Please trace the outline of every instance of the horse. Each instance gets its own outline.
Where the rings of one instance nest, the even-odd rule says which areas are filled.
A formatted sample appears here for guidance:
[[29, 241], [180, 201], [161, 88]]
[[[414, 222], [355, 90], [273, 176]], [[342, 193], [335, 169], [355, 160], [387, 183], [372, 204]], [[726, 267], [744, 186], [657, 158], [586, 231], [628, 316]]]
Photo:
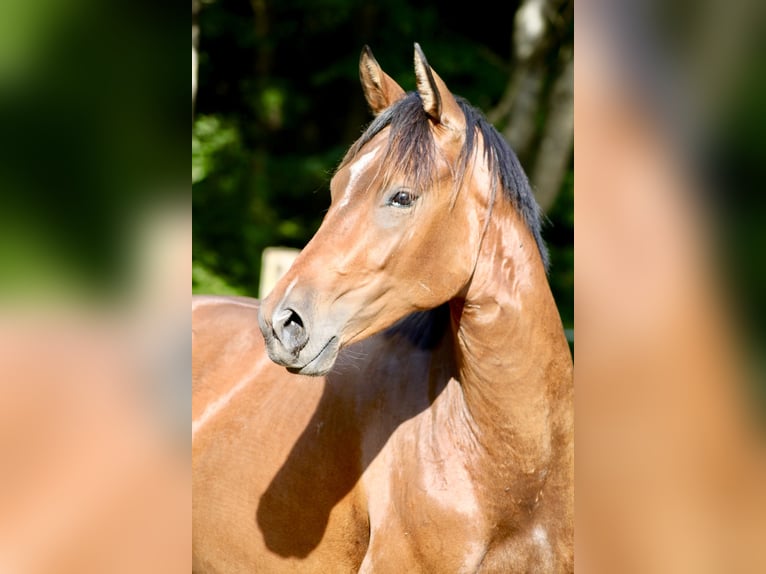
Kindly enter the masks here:
[[374, 118], [343, 158], [330, 182], [331, 205], [318, 231], [264, 300], [200, 295], [193, 300], [193, 572], [408, 572], [572, 572], [574, 561], [573, 361], [547, 277], [547, 253], [541, 234], [541, 215], [521, 165], [505, 141], [476, 108], [451, 92], [415, 43], [414, 62], [416, 89], [407, 93], [380, 66], [367, 45], [361, 52], [359, 68], [362, 90]]

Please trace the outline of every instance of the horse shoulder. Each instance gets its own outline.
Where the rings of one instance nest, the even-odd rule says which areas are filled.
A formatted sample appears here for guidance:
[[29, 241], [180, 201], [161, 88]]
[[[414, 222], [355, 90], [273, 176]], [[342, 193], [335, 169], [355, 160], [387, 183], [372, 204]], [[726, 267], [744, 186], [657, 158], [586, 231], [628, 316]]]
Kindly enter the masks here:
[[[264, 571], [282, 571], [293, 568], [305, 572], [323, 572], [327, 563], [335, 563], [340, 571], [355, 571], [366, 548], [366, 521], [355, 485], [360, 473], [358, 455], [359, 431], [353, 416], [353, 388], [344, 384], [348, 378], [329, 383], [322, 377], [309, 377], [291, 374], [268, 359], [257, 323], [258, 301], [244, 298], [200, 297], [193, 301], [193, 403], [194, 561], [199, 571], [243, 571], [256, 565]], [[230, 545], [225, 540], [239, 541]]]

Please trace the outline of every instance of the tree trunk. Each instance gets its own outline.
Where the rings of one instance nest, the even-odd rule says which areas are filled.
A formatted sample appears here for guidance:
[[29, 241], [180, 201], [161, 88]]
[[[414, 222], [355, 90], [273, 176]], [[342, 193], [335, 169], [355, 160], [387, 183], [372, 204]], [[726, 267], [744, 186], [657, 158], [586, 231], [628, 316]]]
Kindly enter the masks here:
[[564, 61], [560, 72], [553, 85], [548, 104], [549, 113], [537, 153], [537, 157], [532, 171], [531, 180], [536, 198], [543, 212], [549, 212], [561, 188], [570, 162], [574, 135], [573, 78], [573, 60], [571, 50], [564, 50], [563, 55]]
[[[572, 50], [570, 45], [562, 45], [563, 31], [571, 24], [572, 12], [569, 0], [523, 0], [514, 17], [511, 72], [506, 90], [498, 105], [487, 116], [500, 130], [530, 174], [530, 181], [543, 211], [549, 210], [555, 201], [569, 165], [573, 140], [573, 109]], [[563, 61], [559, 75], [553, 82], [549, 81], [551, 73], [549, 61], [560, 50]], [[541, 127], [540, 117], [546, 117], [545, 125]], [[550, 96], [545, 95], [550, 89]]]

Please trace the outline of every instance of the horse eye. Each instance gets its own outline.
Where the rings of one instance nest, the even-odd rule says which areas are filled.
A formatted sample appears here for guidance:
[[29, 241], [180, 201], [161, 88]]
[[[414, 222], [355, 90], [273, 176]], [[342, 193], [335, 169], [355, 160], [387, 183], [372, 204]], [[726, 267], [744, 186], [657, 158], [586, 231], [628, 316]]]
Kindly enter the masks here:
[[413, 204], [417, 197], [412, 192], [403, 190], [399, 190], [392, 195], [389, 199], [387, 203], [392, 206], [401, 208], [405, 207], [409, 207]]

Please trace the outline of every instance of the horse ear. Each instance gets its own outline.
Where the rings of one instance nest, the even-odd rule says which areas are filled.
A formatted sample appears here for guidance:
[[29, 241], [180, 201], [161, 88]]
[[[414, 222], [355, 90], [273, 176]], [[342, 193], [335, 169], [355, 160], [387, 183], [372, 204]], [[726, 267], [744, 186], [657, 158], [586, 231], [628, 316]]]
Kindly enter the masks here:
[[419, 44], [415, 43], [415, 55], [414, 59], [417, 88], [422, 100], [424, 109], [429, 117], [435, 122], [454, 129], [465, 128], [465, 117], [462, 110], [442, 79], [431, 69]]
[[384, 72], [374, 57], [369, 46], [365, 45], [360, 56], [359, 70], [361, 83], [365, 97], [372, 111], [375, 116], [405, 95], [404, 90], [389, 75]]

